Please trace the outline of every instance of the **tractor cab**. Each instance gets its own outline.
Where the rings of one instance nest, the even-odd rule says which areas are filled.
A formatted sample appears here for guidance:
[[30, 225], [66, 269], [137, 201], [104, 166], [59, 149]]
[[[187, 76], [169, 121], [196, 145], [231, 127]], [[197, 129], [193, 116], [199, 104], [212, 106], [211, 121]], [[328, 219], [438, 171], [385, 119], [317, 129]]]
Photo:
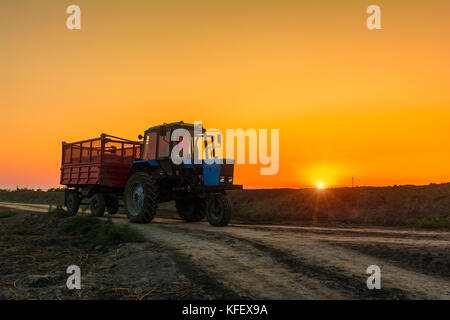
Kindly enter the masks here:
[[[214, 144], [221, 143], [220, 138], [216, 135], [210, 135], [205, 138], [206, 129], [201, 128], [201, 134], [195, 132], [193, 124], [185, 123], [181, 121], [152, 127], [145, 131], [144, 137], [140, 136], [143, 140], [143, 147], [141, 159], [138, 159], [135, 164], [147, 166], [147, 170], [171, 177], [181, 177], [184, 185], [190, 188], [203, 186], [221, 188], [228, 186], [226, 189], [231, 189], [242, 188], [239, 186], [233, 186], [233, 177], [234, 165], [232, 161], [224, 159], [219, 159], [215, 153]], [[183, 163], [175, 163], [171, 157], [173, 149], [176, 145], [184, 142], [186, 148], [178, 151], [180, 158], [183, 157]], [[181, 136], [178, 141], [171, 141], [172, 133], [178, 129], [183, 129], [189, 132], [189, 142], [184, 141], [185, 137]], [[182, 154], [188, 149], [188, 154]]]
[[[190, 143], [192, 155], [194, 152], [194, 125], [181, 122], [174, 122], [176, 123], [165, 124], [152, 127], [145, 131], [145, 135], [144, 135], [142, 160], [155, 161], [165, 160], [170, 159], [172, 148], [182, 140], [176, 141], [171, 141], [172, 132], [177, 129], [184, 129], [189, 132], [192, 141]], [[202, 134], [206, 131], [203, 127], [202, 129]]]

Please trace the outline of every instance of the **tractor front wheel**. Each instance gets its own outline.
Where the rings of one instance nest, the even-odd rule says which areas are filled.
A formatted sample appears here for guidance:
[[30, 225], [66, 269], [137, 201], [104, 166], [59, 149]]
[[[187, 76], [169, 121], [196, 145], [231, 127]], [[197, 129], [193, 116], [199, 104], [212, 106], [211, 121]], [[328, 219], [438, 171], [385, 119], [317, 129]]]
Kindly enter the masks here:
[[159, 202], [159, 190], [157, 182], [155, 179], [146, 173], [139, 172], [132, 175], [128, 180], [125, 189], [125, 194], [124, 196], [126, 208], [130, 221], [136, 223], [149, 223], [154, 218]]
[[217, 193], [207, 199], [205, 203], [207, 219], [212, 226], [227, 226], [231, 218], [232, 212], [231, 204], [227, 198], [224, 194]]
[[104, 215], [105, 210], [106, 206], [106, 201], [104, 195], [101, 194], [101, 193], [97, 193], [91, 198], [90, 202], [90, 206], [91, 214], [96, 217], [103, 217]]

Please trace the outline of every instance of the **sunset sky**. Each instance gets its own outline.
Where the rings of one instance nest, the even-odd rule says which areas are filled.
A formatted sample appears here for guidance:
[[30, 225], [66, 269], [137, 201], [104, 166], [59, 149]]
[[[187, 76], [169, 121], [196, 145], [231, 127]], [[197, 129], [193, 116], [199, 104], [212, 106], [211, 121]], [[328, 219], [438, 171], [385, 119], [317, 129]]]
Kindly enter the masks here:
[[[288, 1], [224, 0], [98, 1], [92, 0], [52, 1], [0, 0], [0, 188], [31, 187], [58, 187], [62, 143], [96, 137], [103, 132], [132, 139], [149, 127], [165, 122], [201, 120], [206, 128], [280, 129], [280, 170], [276, 176], [260, 176], [258, 166], [237, 166], [234, 181], [248, 187], [301, 187], [322, 183], [326, 186], [349, 186], [353, 175], [357, 185], [425, 184], [450, 181], [450, 1]], [[366, 26], [366, 8], [372, 4], [380, 5], [382, 30], [368, 30]], [[81, 30], [68, 30], [66, 9], [71, 3], [81, 6]]]

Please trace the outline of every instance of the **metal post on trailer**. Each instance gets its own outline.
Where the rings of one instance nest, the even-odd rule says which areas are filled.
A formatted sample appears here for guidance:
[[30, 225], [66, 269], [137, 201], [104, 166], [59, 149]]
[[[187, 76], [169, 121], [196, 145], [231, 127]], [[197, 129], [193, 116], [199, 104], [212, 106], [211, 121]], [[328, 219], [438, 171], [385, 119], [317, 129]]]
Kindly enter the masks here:
[[89, 158], [89, 163], [93, 162], [92, 161], [92, 139], [90, 142], [90, 148], [89, 153], [90, 151]]

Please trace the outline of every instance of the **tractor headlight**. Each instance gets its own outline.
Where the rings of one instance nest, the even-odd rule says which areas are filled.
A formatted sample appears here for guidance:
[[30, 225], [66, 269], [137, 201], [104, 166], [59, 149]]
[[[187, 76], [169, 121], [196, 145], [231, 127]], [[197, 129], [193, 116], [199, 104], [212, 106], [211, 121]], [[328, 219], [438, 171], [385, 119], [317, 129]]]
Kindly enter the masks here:
[[225, 177], [224, 176], [220, 176], [219, 179], [219, 183], [224, 183], [225, 181]]
[[228, 183], [232, 184], [233, 182], [233, 177], [228, 177]]

